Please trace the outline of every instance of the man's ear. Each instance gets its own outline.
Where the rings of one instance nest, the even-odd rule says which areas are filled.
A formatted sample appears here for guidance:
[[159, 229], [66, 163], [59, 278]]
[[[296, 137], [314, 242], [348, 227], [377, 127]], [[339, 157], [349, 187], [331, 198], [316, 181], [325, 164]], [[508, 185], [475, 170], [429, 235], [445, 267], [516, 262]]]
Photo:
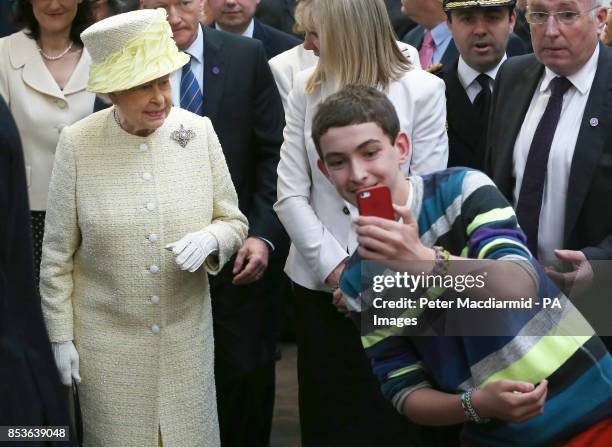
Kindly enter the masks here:
[[408, 137], [406, 133], [400, 131], [397, 136], [394, 145], [394, 147], [398, 150], [400, 158], [400, 164], [404, 164], [405, 162], [409, 161], [410, 157], [410, 143]]
[[597, 28], [598, 34], [600, 36], [603, 31], [604, 27], [606, 26], [607, 16], [608, 14], [612, 14], [612, 11], [608, 10], [605, 6], [601, 6], [603, 7], [599, 7], [599, 9], [596, 14], [595, 19], [595, 24]]
[[317, 161], [317, 166], [319, 169], [323, 174], [323, 175], [329, 179], [329, 174], [325, 165], [323, 161], [319, 158]]
[[513, 10], [509, 18], [510, 26], [510, 32], [511, 34], [514, 30], [514, 29], [516, 22], [517, 14], [515, 10]]

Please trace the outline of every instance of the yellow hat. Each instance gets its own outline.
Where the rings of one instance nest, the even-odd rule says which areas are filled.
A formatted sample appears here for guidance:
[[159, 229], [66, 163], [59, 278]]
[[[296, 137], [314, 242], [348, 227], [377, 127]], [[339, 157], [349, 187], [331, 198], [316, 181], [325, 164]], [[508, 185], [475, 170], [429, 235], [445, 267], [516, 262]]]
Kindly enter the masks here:
[[173, 72], [184, 65], [189, 61], [189, 55], [179, 51], [172, 37], [172, 31], [166, 19], [166, 11], [160, 8], [133, 11], [113, 16], [98, 22], [86, 29], [81, 35], [82, 40], [92, 59], [87, 90], [96, 93], [108, 93], [126, 90], [153, 80]]

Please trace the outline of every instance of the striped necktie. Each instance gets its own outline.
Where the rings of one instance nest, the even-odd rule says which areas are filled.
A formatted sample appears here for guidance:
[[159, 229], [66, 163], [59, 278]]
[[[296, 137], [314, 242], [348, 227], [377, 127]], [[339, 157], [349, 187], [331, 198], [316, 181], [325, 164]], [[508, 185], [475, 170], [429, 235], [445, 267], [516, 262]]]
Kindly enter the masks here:
[[187, 64], [183, 66], [180, 87], [180, 107], [198, 115], [203, 116], [204, 111], [203, 104], [203, 95], [197, 80], [191, 68], [191, 57], [190, 60]]

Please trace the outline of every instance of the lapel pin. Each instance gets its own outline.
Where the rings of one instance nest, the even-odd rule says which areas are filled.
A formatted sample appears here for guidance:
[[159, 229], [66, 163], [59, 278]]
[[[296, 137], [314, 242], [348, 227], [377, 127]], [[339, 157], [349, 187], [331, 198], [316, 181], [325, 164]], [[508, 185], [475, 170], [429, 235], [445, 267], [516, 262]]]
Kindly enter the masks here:
[[174, 131], [170, 134], [171, 139], [175, 140], [180, 146], [184, 148], [188, 143], [191, 139], [195, 138], [196, 135], [194, 131], [190, 129], [185, 129], [183, 125], [181, 124], [179, 129]]
[[212, 67], [212, 70], [211, 70], [214, 75], [218, 75], [220, 72], [221, 71], [219, 67], [217, 66]]
[[589, 123], [591, 127], [594, 127], [598, 126], [598, 122], [599, 123], [597, 118], [594, 117], [590, 119]]

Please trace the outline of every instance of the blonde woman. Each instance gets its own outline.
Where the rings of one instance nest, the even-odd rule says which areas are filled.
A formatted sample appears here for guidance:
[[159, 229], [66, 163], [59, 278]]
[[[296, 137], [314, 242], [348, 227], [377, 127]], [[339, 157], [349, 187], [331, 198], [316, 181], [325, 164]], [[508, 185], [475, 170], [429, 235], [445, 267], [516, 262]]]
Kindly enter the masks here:
[[88, 82], [89, 91], [108, 94], [114, 105], [65, 128], [59, 142], [50, 186], [41, 271], [41, 293], [45, 320], [62, 383], [79, 382], [84, 431], [84, 444], [91, 447], [116, 446], [156, 447], [163, 444], [184, 447], [216, 447], [220, 445], [215, 389], [212, 315], [208, 274], [216, 274], [242, 244], [247, 234], [247, 220], [239, 210], [237, 197], [222, 151], [210, 120], [173, 106], [170, 74], [190, 61], [188, 55], [177, 50], [164, 9], [135, 11], [103, 19], [81, 34], [93, 61]]
[[[303, 70], [316, 65], [318, 61], [318, 48], [314, 47], [307, 33], [304, 43], [296, 46], [270, 59], [269, 64], [282, 100], [284, 109], [287, 110], [287, 100], [297, 73]], [[294, 28], [296, 32], [306, 33], [305, 23], [310, 24], [315, 22], [312, 19], [312, 5], [314, 0], [299, 0], [296, 6], [295, 13], [295, 24]]]
[[[316, 32], [318, 19], [314, 10], [315, 0], [298, 0], [295, 11], [295, 21], [294, 32], [304, 34], [304, 43], [282, 53], [269, 60], [269, 64], [278, 88], [285, 110], [288, 106], [288, 96], [293, 86], [297, 73], [318, 64], [319, 48], [318, 32]], [[397, 40], [397, 44], [404, 55], [409, 58], [414, 68], [421, 68], [418, 56], [418, 52], [414, 47]]]
[[274, 208], [293, 241], [285, 269], [295, 285], [296, 297], [300, 411], [303, 445], [397, 445], [408, 425], [383, 403], [360, 343], [359, 335], [350, 322], [339, 314], [332, 304], [332, 290], [336, 288], [346, 257], [356, 248], [356, 238], [351, 226], [352, 207], [345, 203], [317, 167], [318, 158], [311, 136], [311, 122], [320, 102], [343, 86], [351, 84], [374, 86], [386, 93], [398, 112], [401, 130], [409, 136], [413, 156], [405, 168], [406, 173], [423, 174], [445, 168], [448, 154], [445, 120], [444, 83], [438, 78], [415, 67], [416, 51], [412, 47], [409, 58], [398, 48], [383, 0], [313, 0], [313, 23], [306, 25], [306, 45], [318, 48], [319, 60], [317, 66], [299, 73], [288, 99], [284, 137], [278, 173], [278, 200]]

